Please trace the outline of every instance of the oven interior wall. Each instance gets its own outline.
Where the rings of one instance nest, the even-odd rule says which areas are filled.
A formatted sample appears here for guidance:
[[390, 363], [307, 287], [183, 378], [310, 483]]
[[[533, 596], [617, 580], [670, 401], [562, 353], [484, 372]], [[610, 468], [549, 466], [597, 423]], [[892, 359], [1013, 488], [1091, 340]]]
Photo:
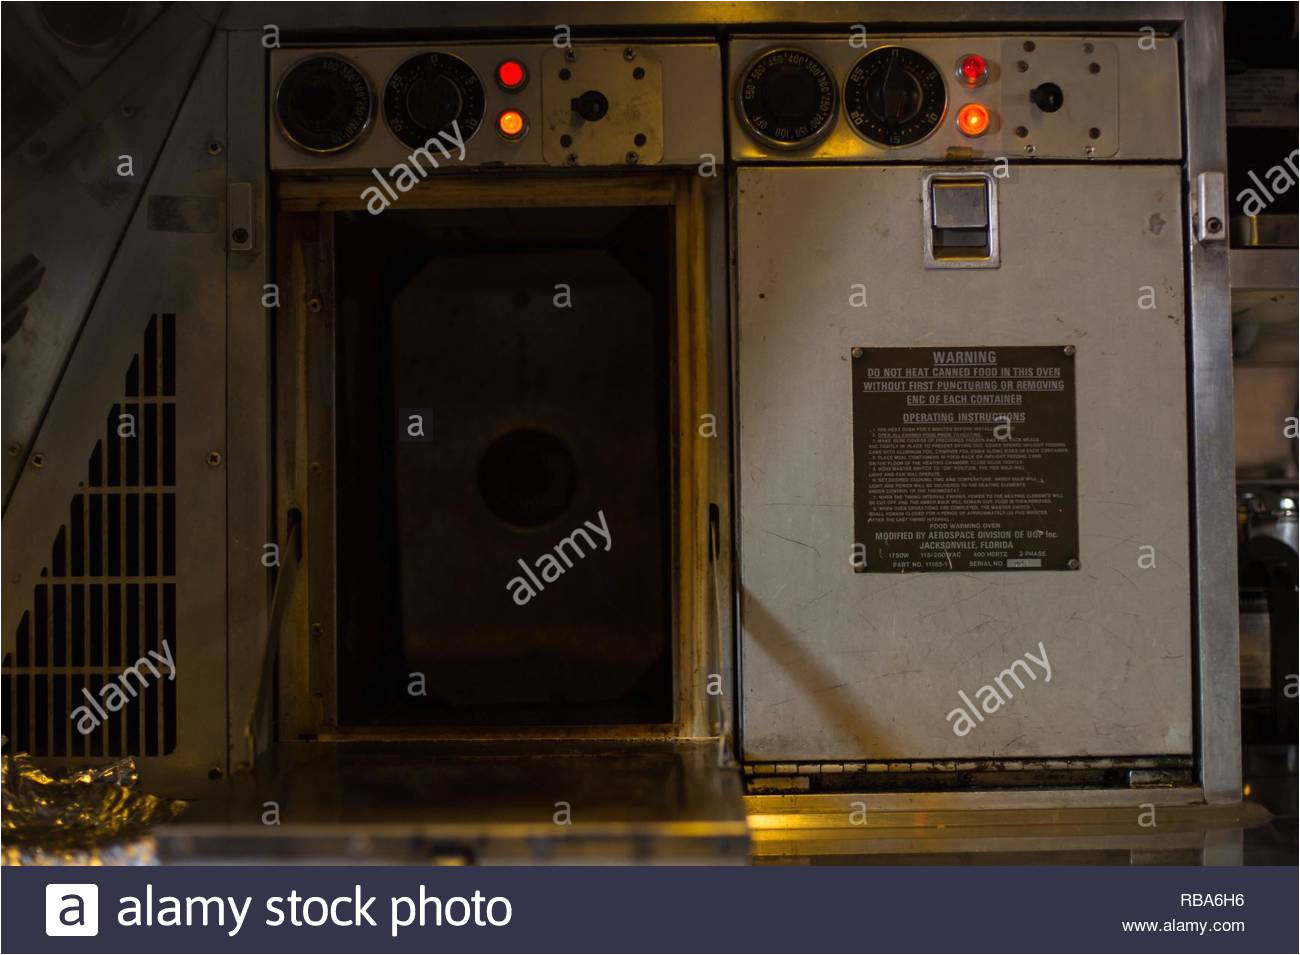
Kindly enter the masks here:
[[335, 369], [339, 725], [512, 726], [668, 723], [673, 717], [670, 365], [673, 212], [661, 207], [398, 211], [340, 214], [335, 221], [337, 303]]

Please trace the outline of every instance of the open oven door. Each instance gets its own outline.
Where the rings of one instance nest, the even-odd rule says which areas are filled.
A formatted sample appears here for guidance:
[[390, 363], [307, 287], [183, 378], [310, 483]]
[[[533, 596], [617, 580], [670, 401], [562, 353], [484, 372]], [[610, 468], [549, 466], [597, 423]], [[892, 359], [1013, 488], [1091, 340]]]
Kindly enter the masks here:
[[[726, 442], [696, 434], [712, 393], [725, 387], [725, 349], [711, 347], [705, 200], [698, 176], [649, 171], [635, 176], [446, 178], [404, 194], [398, 208], [371, 215], [355, 182], [282, 181], [278, 221], [282, 299], [277, 318], [277, 511], [285, 515], [273, 620], [278, 639], [263, 675], [265, 709], [253, 723], [255, 769], [229, 803], [255, 845], [303, 831], [311, 848], [359, 836], [375, 851], [494, 861], [603, 857], [657, 861], [746, 861], [748, 841], [741, 784], [730, 741], [732, 683], [727, 544]], [[283, 806], [281, 826], [260, 825], [261, 805]]]

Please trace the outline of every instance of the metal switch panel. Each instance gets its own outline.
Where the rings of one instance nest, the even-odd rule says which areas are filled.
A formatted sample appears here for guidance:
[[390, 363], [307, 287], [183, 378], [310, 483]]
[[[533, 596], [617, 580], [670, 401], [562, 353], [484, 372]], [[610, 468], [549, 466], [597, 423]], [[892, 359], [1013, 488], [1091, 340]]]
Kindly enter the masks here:
[[642, 48], [619, 46], [584, 46], [566, 50], [552, 48], [542, 56], [543, 157], [551, 166], [658, 164], [663, 156], [663, 69], [660, 60]]

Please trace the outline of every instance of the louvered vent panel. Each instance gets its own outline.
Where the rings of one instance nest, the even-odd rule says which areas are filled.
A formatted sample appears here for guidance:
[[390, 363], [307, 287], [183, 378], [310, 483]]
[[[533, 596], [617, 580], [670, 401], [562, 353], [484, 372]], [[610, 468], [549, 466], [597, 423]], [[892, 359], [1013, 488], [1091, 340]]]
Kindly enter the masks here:
[[[104, 437], [93, 447], [81, 491], [71, 499], [67, 518], [54, 535], [50, 558], [18, 627], [14, 654], [5, 656], [3, 723], [10, 750], [50, 757], [157, 756], [173, 752], [176, 742], [176, 685], [166, 664], [149, 657], [160, 676], [140, 666], [141, 680], [123, 673], [152, 650], [165, 658], [164, 640], [177, 667], [183, 654], [176, 637], [176, 496], [175, 315], [162, 314], [151, 317], [142, 346], [126, 373], [122, 401], [108, 409]], [[89, 706], [88, 695], [108, 714], [101, 724], [85, 734], [77, 727], [76, 707]], [[115, 682], [130, 701], [113, 713], [101, 691]]]

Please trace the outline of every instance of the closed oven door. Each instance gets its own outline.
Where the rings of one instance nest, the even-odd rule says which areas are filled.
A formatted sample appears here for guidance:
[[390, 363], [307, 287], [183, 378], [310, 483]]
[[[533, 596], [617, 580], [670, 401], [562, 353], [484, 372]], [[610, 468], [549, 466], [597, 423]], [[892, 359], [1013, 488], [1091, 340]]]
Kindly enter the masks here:
[[[937, 167], [744, 168], [738, 176], [738, 487], [742, 634], [743, 752], [750, 761], [1189, 756], [1193, 746], [1184, 291], [1179, 167], [1171, 165], [1032, 165], [966, 171]], [[938, 192], [962, 183], [978, 187], [964, 198]]]

